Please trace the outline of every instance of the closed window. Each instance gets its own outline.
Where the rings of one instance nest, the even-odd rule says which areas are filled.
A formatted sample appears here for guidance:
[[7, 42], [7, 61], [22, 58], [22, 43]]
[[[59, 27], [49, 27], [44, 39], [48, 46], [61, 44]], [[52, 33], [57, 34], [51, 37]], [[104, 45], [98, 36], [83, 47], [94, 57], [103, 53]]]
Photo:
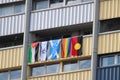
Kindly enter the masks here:
[[78, 69], [78, 65], [77, 61], [75, 62], [64, 63], [63, 70], [64, 72], [69, 71], [73, 71]]
[[1, 72], [0, 73], [0, 80], [20, 80], [21, 76], [21, 70], [15, 70], [13, 71]]
[[30, 70], [32, 70], [31, 73], [32, 71], [31, 75], [33, 76], [37, 76], [47, 74], [55, 73], [59, 73], [59, 64], [52, 64], [50, 65], [46, 65], [35, 67], [34, 67]]
[[79, 69], [84, 69], [92, 67], [91, 66], [91, 60], [89, 59], [85, 59], [87, 60], [80, 60], [79, 63]]
[[15, 13], [23, 13], [25, 10], [25, 5], [23, 4], [19, 4], [15, 6]]
[[0, 80], [8, 80], [8, 72], [0, 72]]
[[34, 9], [33, 7], [34, 10], [45, 9], [49, 7], [49, 1], [47, 0], [42, 0], [38, 1], [36, 0], [34, 3]]
[[87, 2], [92, 1], [94, 0], [82, 0], [82, 2]]
[[16, 71], [11, 71], [10, 74], [10, 80], [16, 80], [21, 78], [21, 70], [14, 70]]
[[50, 7], [58, 7], [63, 6], [63, 0], [50, 0]]
[[120, 64], [120, 54], [118, 57], [118, 64]]
[[115, 57], [113, 56], [105, 56], [107, 57], [102, 57], [102, 66], [108, 66], [116, 64], [115, 63]]
[[59, 64], [55, 64], [53, 65], [47, 65], [47, 74], [54, 73], [58, 73], [59, 71]]
[[13, 15], [17, 13], [21, 13], [25, 11], [25, 5], [23, 4], [8, 4], [10, 5], [6, 5], [0, 6], [0, 16], [4, 16]]
[[32, 76], [36, 76], [45, 74], [45, 66], [39, 66], [41, 67], [36, 67], [32, 68]]

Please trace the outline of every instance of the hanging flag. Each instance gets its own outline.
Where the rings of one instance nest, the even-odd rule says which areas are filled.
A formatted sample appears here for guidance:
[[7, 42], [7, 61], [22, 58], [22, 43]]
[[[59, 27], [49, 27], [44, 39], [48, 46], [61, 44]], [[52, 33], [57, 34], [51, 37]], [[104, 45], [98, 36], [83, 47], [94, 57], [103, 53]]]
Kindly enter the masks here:
[[38, 42], [34, 42], [36, 43], [32, 43], [29, 47], [29, 51], [28, 60], [29, 63], [38, 61], [38, 56], [39, 44]]
[[66, 38], [62, 39], [62, 46], [61, 44], [62, 48], [62, 58], [65, 58], [70, 56], [70, 46], [71, 48], [70, 42], [70, 38]]
[[77, 56], [81, 54], [82, 52], [82, 36], [75, 36], [77, 37], [72, 37], [71, 40], [71, 56]]
[[55, 59], [59, 58], [60, 48], [61, 44], [60, 46], [61, 42], [61, 39], [56, 39], [58, 40], [50, 40], [50, 47], [48, 59], [54, 60]]
[[48, 50], [48, 41], [46, 41], [38, 43], [40, 44], [40, 61], [44, 61], [47, 60]]

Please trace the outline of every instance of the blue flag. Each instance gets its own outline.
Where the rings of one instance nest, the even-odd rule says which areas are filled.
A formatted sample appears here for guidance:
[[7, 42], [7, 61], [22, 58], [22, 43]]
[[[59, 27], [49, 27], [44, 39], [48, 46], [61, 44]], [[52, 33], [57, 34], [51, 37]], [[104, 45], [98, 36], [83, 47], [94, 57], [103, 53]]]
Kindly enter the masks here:
[[47, 60], [48, 50], [48, 41], [43, 41], [45, 42], [40, 42], [40, 61], [44, 61]]
[[54, 60], [58, 58], [59, 58], [60, 48], [61, 43], [61, 39], [56, 39], [58, 40], [50, 40], [50, 49], [48, 59]]

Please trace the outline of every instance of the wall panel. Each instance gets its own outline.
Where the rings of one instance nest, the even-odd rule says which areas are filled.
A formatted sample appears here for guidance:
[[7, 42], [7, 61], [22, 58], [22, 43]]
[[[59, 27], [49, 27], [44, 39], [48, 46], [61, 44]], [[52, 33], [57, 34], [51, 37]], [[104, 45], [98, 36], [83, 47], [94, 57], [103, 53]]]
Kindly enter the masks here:
[[91, 71], [89, 70], [85, 70], [83, 71], [78, 71], [74, 72], [64, 73], [57, 74], [44, 76], [36, 77], [32, 77], [27, 80], [90, 80], [91, 76]]
[[15, 47], [6, 49], [0, 49], [0, 69], [7, 68], [16, 67], [17, 66], [21, 66], [22, 62], [22, 57], [23, 53], [22, 50], [23, 52], [22, 46], [16, 46], [18, 47], [13, 48]]
[[31, 31], [40, 30], [52, 28], [58, 27], [71, 25], [83, 23], [92, 22], [93, 20], [93, 2], [89, 2], [91, 3], [87, 3], [75, 5], [69, 6], [58, 8], [50, 9], [39, 11], [35, 11], [31, 13], [31, 27], [30, 29]]
[[101, 0], [100, 3], [100, 20], [108, 19], [120, 17], [120, 0]]
[[24, 27], [24, 14], [20, 14], [18, 15], [14, 15], [10, 16], [0, 17], [0, 36], [9, 35], [14, 34], [23, 33]]
[[109, 67], [99, 68], [97, 70], [97, 80], [120, 80], [120, 66], [111, 66], [113, 67]]
[[2, 4], [14, 2], [21, 1], [25, 1], [23, 0], [0, 0], [0, 4]]
[[98, 53], [101, 54], [109, 53], [118, 52], [120, 51], [120, 32], [115, 32], [111, 33], [103, 34], [99, 35], [98, 48]]

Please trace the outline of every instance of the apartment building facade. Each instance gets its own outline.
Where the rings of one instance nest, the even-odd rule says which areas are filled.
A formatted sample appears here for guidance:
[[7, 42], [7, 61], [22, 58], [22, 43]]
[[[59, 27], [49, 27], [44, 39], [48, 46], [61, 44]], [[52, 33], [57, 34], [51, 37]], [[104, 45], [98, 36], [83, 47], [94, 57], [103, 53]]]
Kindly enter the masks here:
[[[27, 80], [91, 80], [91, 61], [93, 42], [92, 30], [93, 28], [93, 20], [94, 0], [32, 0], [31, 5], [29, 33], [30, 38], [29, 39], [29, 51], [28, 55], [27, 74]], [[0, 0], [0, 80], [21, 80], [21, 74], [23, 55], [23, 43], [25, 24], [25, 0]], [[120, 0], [99, 0], [99, 23], [98, 46], [97, 63], [96, 80], [120, 80], [120, 17]], [[55, 47], [50, 47], [55, 44]], [[73, 44], [77, 44], [74, 47]]]

